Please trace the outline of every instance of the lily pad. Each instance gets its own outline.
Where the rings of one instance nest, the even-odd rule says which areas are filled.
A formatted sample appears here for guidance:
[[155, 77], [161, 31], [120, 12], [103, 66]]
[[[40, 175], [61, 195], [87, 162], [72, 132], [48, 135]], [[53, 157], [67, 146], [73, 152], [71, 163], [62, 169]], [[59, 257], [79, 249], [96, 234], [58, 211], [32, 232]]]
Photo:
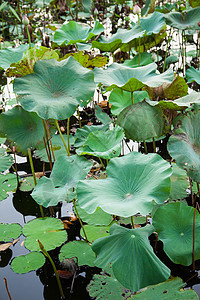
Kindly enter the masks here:
[[63, 44], [67, 45], [79, 43], [88, 41], [88, 40], [104, 31], [104, 26], [97, 21], [96, 21], [94, 26], [92, 29], [89, 25], [85, 24], [80, 24], [74, 21], [69, 21], [69, 23], [62, 26], [61, 29], [56, 30], [55, 34], [54, 35], [54, 42], [58, 44], [59, 45]]
[[0, 174], [0, 202], [8, 197], [8, 192], [14, 192], [17, 188], [17, 179], [16, 175], [9, 173], [5, 175]]
[[89, 102], [94, 93], [95, 86], [93, 76], [94, 78], [93, 72], [81, 66], [72, 56], [67, 59], [57, 63], [56, 59], [36, 61], [34, 68], [34, 73], [18, 78], [14, 79], [14, 91], [19, 95], [18, 99], [25, 110], [36, 112], [41, 118], [48, 119], [50, 118], [62, 120], [71, 117], [76, 109], [77, 105], [82, 103], [84, 101]]
[[181, 168], [186, 170], [188, 175], [195, 181], [200, 182], [200, 155], [199, 157], [200, 145], [199, 137], [200, 135], [200, 112], [194, 112], [190, 111], [187, 115], [182, 115], [176, 118], [174, 122], [179, 127], [174, 130], [174, 134], [169, 139], [167, 146], [169, 152], [173, 159], [175, 159], [178, 166]]
[[2, 50], [0, 50], [0, 67], [4, 69], [5, 69], [9, 68], [12, 63], [16, 63], [22, 58], [23, 54], [29, 47], [29, 46], [27, 43], [26, 45], [22, 45], [16, 48], [9, 48]]
[[10, 167], [13, 163], [13, 159], [11, 155], [7, 154], [6, 149], [2, 148], [0, 150], [0, 173], [5, 171], [10, 168]]
[[183, 13], [177, 12], [173, 12], [166, 14], [165, 15], [166, 20], [167, 24], [180, 30], [192, 29], [193, 30], [199, 30], [199, 27], [198, 22], [199, 24], [200, 7], [196, 7], [198, 8], [193, 8], [189, 10], [184, 10], [184, 12]]
[[[84, 225], [84, 228], [87, 235], [87, 237], [90, 242], [94, 242], [96, 239], [110, 235], [109, 234], [110, 226], [98, 226], [88, 225]], [[81, 230], [81, 236], [85, 237], [84, 236], [84, 234], [82, 228]]]
[[90, 213], [94, 213], [97, 207], [101, 207], [106, 213], [127, 217], [137, 214], [139, 212], [143, 215], [147, 215], [152, 209], [152, 201], [153, 199], [159, 203], [161, 203], [168, 198], [170, 191], [170, 182], [171, 170], [170, 165], [157, 154], [148, 154], [147, 156], [143, 154], [135, 152], [132, 152], [123, 157], [111, 159], [107, 168], [108, 179], [92, 180], [81, 180], [77, 186], [77, 196], [80, 207]]
[[40, 248], [37, 239], [39, 239], [44, 246], [44, 248], [48, 251], [60, 246], [66, 241], [67, 237], [66, 231], [64, 230], [64, 226], [61, 220], [54, 218], [47, 217], [45, 218], [39, 218], [32, 220], [25, 224], [24, 228], [23, 229], [23, 233], [26, 237], [25, 242], [25, 247], [30, 250], [33, 251], [40, 251]]
[[[164, 250], [169, 257], [174, 263], [188, 266], [192, 264], [193, 242], [193, 224], [195, 208], [191, 207], [186, 204], [179, 202], [174, 203], [169, 203], [165, 205], [158, 207], [153, 217], [153, 224], [158, 234], [158, 238], [162, 241], [164, 246]], [[195, 220], [195, 260], [200, 258], [200, 219], [200, 215], [197, 210]]]
[[[158, 258], [154, 253], [152, 248], [149, 243], [148, 237], [154, 230], [153, 226], [148, 225], [143, 228], [135, 229], [128, 229], [114, 224], [110, 230], [110, 236], [96, 240], [92, 245], [93, 251], [97, 254], [97, 258], [95, 262], [98, 267], [105, 268], [108, 264], [112, 262], [112, 267], [114, 275], [119, 282], [125, 287], [134, 291], [136, 291], [148, 285], [159, 283], [168, 279], [170, 275], [170, 271]], [[146, 276], [143, 276], [144, 272]]]
[[0, 223], [0, 241], [8, 242], [9, 241], [12, 239], [16, 239], [17, 238], [21, 235], [22, 231], [22, 226], [16, 223], [9, 224], [5, 223]]
[[45, 262], [45, 258], [43, 254], [38, 252], [32, 252], [25, 255], [19, 256], [14, 258], [11, 263], [11, 267], [14, 272], [20, 274], [28, 273], [28, 272], [37, 270], [38, 269], [43, 266]]
[[146, 288], [142, 291], [137, 293], [130, 298], [132, 299], [149, 300], [153, 300], [155, 299], [155, 295], [157, 295], [158, 299], [161, 300], [166, 300], [173, 299], [180, 300], [184, 299], [191, 300], [198, 300], [199, 298], [195, 291], [191, 289], [184, 290], [183, 288], [185, 284], [182, 280], [181, 278], [175, 277], [177, 278], [170, 279], [162, 283], [160, 283], [156, 285], [150, 286]]
[[[33, 176], [30, 176], [23, 178], [19, 188], [21, 192], [22, 191], [24, 192], [31, 191], [34, 189], [35, 185], [34, 179]], [[36, 182], [37, 181], [40, 179], [36, 178]]]
[[91, 248], [92, 247], [85, 242], [83, 241], [71, 241], [73, 242], [69, 242], [63, 246], [62, 247], [60, 251], [59, 258], [60, 262], [61, 261], [68, 258], [77, 257], [78, 259], [78, 266], [87, 265], [91, 267], [94, 267], [95, 265], [94, 260], [95, 262], [95, 255]]
[[196, 70], [194, 67], [190, 67], [190, 68], [186, 70], [186, 77], [188, 81], [188, 83], [190, 83], [194, 81], [198, 83], [199, 85], [200, 83], [200, 70]]

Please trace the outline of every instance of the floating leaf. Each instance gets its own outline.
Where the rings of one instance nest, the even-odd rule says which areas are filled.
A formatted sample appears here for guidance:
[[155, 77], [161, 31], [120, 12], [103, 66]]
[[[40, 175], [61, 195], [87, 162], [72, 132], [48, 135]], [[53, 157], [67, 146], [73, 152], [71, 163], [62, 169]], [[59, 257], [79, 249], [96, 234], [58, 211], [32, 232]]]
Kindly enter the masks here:
[[40, 249], [39, 245], [37, 241], [39, 239], [42, 243], [43, 244], [45, 249], [48, 251], [60, 246], [66, 241], [67, 237], [66, 231], [64, 230], [64, 226], [61, 220], [54, 218], [47, 217], [45, 218], [39, 218], [32, 220], [25, 224], [24, 228], [23, 229], [23, 233], [26, 237], [25, 242], [25, 247], [30, 250], [33, 251], [40, 251]]
[[170, 271], [158, 258], [154, 253], [152, 248], [149, 243], [148, 237], [154, 230], [153, 226], [148, 225], [143, 228], [135, 229], [128, 229], [115, 224], [110, 228], [110, 236], [96, 240], [92, 245], [93, 251], [97, 254], [97, 258], [95, 262], [98, 267], [105, 268], [108, 264], [112, 262], [112, 267], [114, 275], [119, 282], [125, 287], [134, 291], [136, 291], [148, 285], [158, 283], [168, 279], [170, 275]]
[[0, 223], [0, 241], [8, 242], [9, 241], [12, 239], [16, 239], [17, 238], [21, 235], [22, 229], [22, 228], [19, 224], [15, 223], [10, 224], [4, 223]]
[[71, 117], [76, 109], [77, 105], [82, 103], [84, 101], [89, 102], [94, 93], [95, 86], [93, 76], [94, 78], [93, 72], [82, 67], [74, 58], [71, 57], [58, 63], [55, 59], [36, 61], [34, 68], [34, 73], [18, 78], [14, 79], [14, 91], [19, 95], [18, 99], [25, 110], [36, 112], [41, 118], [48, 119], [50, 118], [62, 120]]
[[5, 69], [9, 68], [12, 63], [16, 63], [22, 58], [24, 51], [26, 51], [29, 47], [29, 45], [27, 44], [25, 45], [20, 45], [19, 47], [15, 48], [0, 50], [0, 67], [4, 69]]
[[6, 149], [2, 148], [0, 150], [0, 173], [5, 171], [10, 168], [10, 167], [13, 163], [13, 159], [11, 155], [7, 154]]
[[94, 267], [95, 265], [94, 260], [95, 262], [95, 255], [91, 248], [92, 247], [85, 242], [83, 241], [71, 241], [73, 242], [69, 242], [63, 246], [62, 247], [60, 251], [59, 258], [60, 262], [61, 261], [68, 258], [77, 257], [78, 259], [78, 266], [87, 265], [91, 267]]
[[188, 83], [190, 83], [194, 81], [198, 83], [199, 85], [200, 83], [200, 70], [196, 70], [194, 67], [190, 67], [190, 68], [186, 70], [186, 77], [188, 81]]
[[184, 12], [183, 13], [179, 12], [173, 12], [166, 14], [165, 15], [166, 20], [167, 24], [180, 30], [192, 29], [193, 30], [199, 30], [199, 27], [198, 22], [199, 24], [200, 7], [199, 7], [188, 10], [184, 10]]
[[11, 267], [14, 272], [20, 274], [28, 273], [28, 272], [37, 270], [38, 269], [43, 266], [45, 262], [45, 258], [43, 254], [38, 252], [32, 252], [25, 255], [23, 255], [16, 257], [12, 260]]
[[[188, 266], [192, 264], [193, 242], [193, 224], [195, 208], [191, 207], [186, 204], [179, 202], [174, 203], [169, 203], [165, 205], [158, 207], [153, 217], [153, 224], [158, 234], [158, 238], [162, 241], [164, 246], [164, 250], [169, 257], [174, 263]], [[200, 239], [199, 235], [200, 231], [200, 215], [197, 210], [195, 220], [195, 260], [200, 259]]]
[[[23, 178], [21, 183], [19, 189], [24, 192], [31, 191], [34, 189], [35, 185], [34, 179], [33, 176], [30, 176]], [[36, 178], [36, 182], [37, 181], [40, 179]]]
[[0, 173], [0, 202], [8, 197], [8, 192], [11, 192], [16, 190], [17, 188], [17, 179], [16, 175], [9, 173], [5, 175], [1, 175]]
[[142, 215], [146, 215], [152, 210], [152, 201], [153, 199], [159, 203], [161, 203], [169, 197], [170, 189], [170, 182], [171, 170], [170, 165], [157, 154], [150, 154], [146, 155], [132, 151], [131, 153], [123, 157], [111, 159], [107, 168], [108, 179], [98, 180], [81, 180], [77, 186], [77, 194], [80, 207], [90, 213], [94, 213], [97, 207], [101, 207], [106, 213], [127, 217], [137, 214], [139, 211]]

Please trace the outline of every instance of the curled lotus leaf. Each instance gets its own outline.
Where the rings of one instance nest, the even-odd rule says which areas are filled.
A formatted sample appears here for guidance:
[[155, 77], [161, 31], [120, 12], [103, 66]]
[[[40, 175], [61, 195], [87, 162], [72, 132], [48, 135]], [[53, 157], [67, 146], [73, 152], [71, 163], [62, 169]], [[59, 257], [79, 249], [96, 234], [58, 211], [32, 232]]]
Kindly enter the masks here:
[[188, 83], [195, 81], [196, 82], [199, 84], [200, 84], [200, 70], [196, 70], [194, 67], [190, 67], [190, 68], [186, 70], [186, 77], [188, 81]]
[[84, 101], [88, 103], [93, 95], [95, 87], [93, 72], [81, 66], [73, 57], [69, 57], [69, 58], [60, 62], [54, 59], [36, 61], [34, 68], [34, 73], [18, 78], [14, 79], [14, 91], [19, 95], [18, 99], [24, 109], [30, 112], [36, 112], [42, 119], [49, 119], [49, 118], [62, 120], [68, 118], [73, 115], [78, 104], [82, 104]]
[[0, 50], [0, 67], [4, 69], [5, 69], [9, 68], [12, 63], [16, 63], [22, 58], [24, 51], [26, 51], [28, 49], [29, 45], [25, 44], [27, 45], [21, 45], [18, 47], [9, 49], [9, 48], [2, 50]]
[[189, 10], [185, 10], [183, 13], [179, 12], [173, 12], [166, 14], [165, 15], [166, 20], [167, 24], [180, 30], [192, 29], [193, 30], [199, 30], [199, 23], [200, 7], [196, 7]]
[[111, 159], [107, 167], [107, 172], [108, 178], [96, 180], [80, 180], [77, 186], [77, 196], [80, 207], [92, 215], [98, 207], [108, 213], [124, 217], [128, 217], [136, 214], [139, 212], [143, 215], [147, 215], [152, 209], [152, 199], [160, 203], [161, 203], [169, 197], [170, 191], [170, 184], [171, 169], [170, 165], [157, 154], [150, 154], [146, 155], [136, 152], [132, 152], [124, 157], [115, 158]]

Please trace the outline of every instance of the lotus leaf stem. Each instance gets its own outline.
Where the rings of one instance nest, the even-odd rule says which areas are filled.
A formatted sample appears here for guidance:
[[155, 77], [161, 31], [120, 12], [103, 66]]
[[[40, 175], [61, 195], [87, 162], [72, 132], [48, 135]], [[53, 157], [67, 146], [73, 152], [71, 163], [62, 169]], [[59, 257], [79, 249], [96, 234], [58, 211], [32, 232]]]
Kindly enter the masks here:
[[51, 158], [50, 157], [47, 147], [46, 141], [44, 137], [43, 136], [43, 140], [45, 147], [48, 158], [51, 170], [52, 170], [53, 167], [52, 166]]
[[[79, 105], [77, 107], [77, 111], [79, 122], [79, 127], [82, 128], [80, 116]], [[98, 94], [98, 100], [99, 98], [99, 92]], [[99, 104], [99, 99], [98, 102]]]
[[[138, 66], [140, 66], [141, 55], [140, 52], [140, 41], [141, 43], [140, 38], [139, 36], [139, 51], [138, 62]], [[139, 21], [139, 14], [138, 16], [138, 23]]]
[[68, 145], [68, 149], [70, 149], [70, 143], [69, 139], [70, 131], [70, 116], [67, 121], [67, 139]]
[[195, 211], [194, 211], [193, 226], [193, 248], [192, 259], [192, 263], [193, 269], [195, 272], [195, 221], [197, 206], [197, 202], [196, 204]]
[[75, 203], [75, 199], [73, 199], [73, 203], [75, 211], [80, 223], [82, 229], [85, 237], [86, 242], [90, 242], [89, 241], [86, 234], [82, 221], [79, 214]]
[[58, 120], [55, 120], [55, 123], [59, 133], [63, 142], [65, 148], [67, 152], [68, 156], [70, 156], [70, 152], [66, 144], [61, 131], [58, 123]]
[[153, 138], [153, 150], [155, 154], [156, 152], [156, 145], [154, 137]]
[[99, 157], [100, 162], [103, 168], [106, 169], [106, 168], [101, 158]]
[[52, 143], [50, 134], [48, 126], [47, 120], [45, 120], [45, 125], [47, 133], [51, 148], [53, 159], [55, 163], [55, 157]]
[[8, 287], [7, 282], [7, 280], [4, 276], [3, 280], [4, 278], [4, 282], [7, 293], [10, 300], [12, 300]]
[[51, 153], [49, 144], [48, 140], [48, 136], [47, 131], [44, 120], [42, 119], [43, 126], [45, 134], [46, 139], [46, 143], [45, 140], [44, 138], [43, 138], [45, 146], [49, 161], [51, 169], [52, 171], [52, 166]]
[[148, 154], [147, 146], [145, 141], [143, 141], [144, 146], [145, 154]]
[[31, 49], [31, 40], [29, 31], [28, 26], [29, 25], [25, 25], [26, 27], [28, 37], [29, 45], [29, 49]]
[[166, 63], [167, 54], [168, 50], [169, 41], [171, 33], [171, 29], [170, 28], [169, 37], [167, 40], [166, 49], [164, 61], [163, 68], [163, 73], [165, 71]]
[[131, 96], [132, 106], [134, 103], [134, 98], [133, 91], [131, 91]]
[[15, 170], [17, 178], [17, 183], [19, 188], [19, 178], [17, 168], [16, 156], [15, 147], [13, 147], [14, 160], [15, 166]]
[[134, 230], [135, 226], [134, 223], [133, 216], [131, 216], [131, 221], [132, 227]]
[[64, 293], [62, 287], [58, 273], [55, 265], [51, 257], [44, 247], [42, 243], [41, 244], [40, 240], [37, 240], [39, 244], [39, 246], [41, 250], [45, 257], [46, 256], [48, 258], [53, 268], [56, 278], [60, 292], [62, 300], [63, 299], [65, 299]]
[[194, 198], [192, 185], [192, 181], [190, 175], [189, 177], [190, 187], [191, 192], [192, 204], [193, 208], [194, 206]]
[[[32, 173], [34, 181], [34, 182], [35, 187], [37, 183], [35, 174], [33, 162], [30, 148], [28, 148], [29, 161], [30, 163]], [[40, 205], [39, 205], [42, 218], [44, 218], [44, 214], [43, 207]]]

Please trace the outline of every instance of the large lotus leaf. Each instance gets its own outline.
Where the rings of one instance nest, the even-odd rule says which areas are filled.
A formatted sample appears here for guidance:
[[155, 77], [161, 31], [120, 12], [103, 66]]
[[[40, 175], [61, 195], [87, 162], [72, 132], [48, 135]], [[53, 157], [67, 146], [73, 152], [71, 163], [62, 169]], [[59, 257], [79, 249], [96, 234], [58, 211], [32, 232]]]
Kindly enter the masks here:
[[78, 128], [75, 134], [75, 141], [74, 146], [76, 147], [80, 147], [84, 145], [85, 145], [87, 139], [89, 134], [92, 132], [97, 131], [104, 131], [104, 132], [108, 130], [110, 128], [107, 126], [96, 125], [92, 125], [90, 126], [86, 125], [82, 128]]
[[138, 67], [139, 63], [139, 56], [140, 58], [140, 66], [144, 66], [149, 64], [153, 62], [152, 54], [147, 52], [142, 52], [144, 53], [140, 53], [140, 57], [139, 54], [135, 55], [132, 59], [124, 60], [126, 61], [122, 64], [125, 66], [131, 67], [133, 68]]
[[121, 65], [122, 64], [113, 63], [110, 67], [105, 70], [95, 68], [94, 70], [95, 78], [95, 82], [99, 83], [100, 81], [104, 85], [108, 87], [107, 90], [111, 90], [115, 87], [117, 87], [130, 92], [137, 90], [141, 88], [145, 85], [152, 87], [156, 87], [161, 85], [165, 82], [171, 82], [174, 76], [173, 71], [169, 69], [165, 72], [161, 74], [156, 74], [157, 65], [154, 63], [144, 66], [136, 68], [132, 68]]
[[190, 68], [186, 70], [186, 77], [188, 81], [188, 83], [195, 81], [196, 82], [199, 84], [200, 84], [200, 70], [196, 70], [194, 67], [190, 67]]
[[38, 142], [42, 141], [44, 136], [44, 130], [41, 118], [39, 118], [37, 114], [33, 112], [28, 112], [19, 106], [12, 107], [12, 109], [0, 114], [0, 135], [6, 137], [10, 141], [13, 146], [14, 144], [17, 150], [27, 155], [27, 148], [35, 148]]
[[4, 223], [0, 223], [0, 241], [8, 242], [9, 241], [12, 239], [16, 239], [17, 238], [21, 235], [22, 229], [22, 228], [19, 224], [15, 223], [10, 224]]
[[29, 47], [29, 45], [27, 43], [26, 45], [22, 45], [16, 48], [13, 48], [9, 49], [9, 48], [2, 50], [0, 50], [0, 67], [4, 69], [5, 69], [9, 68], [12, 63], [16, 63], [17, 62], [22, 58], [24, 51], [26, 51]]
[[8, 197], [8, 192], [11, 192], [16, 190], [17, 188], [17, 179], [16, 175], [9, 173], [5, 175], [0, 174], [0, 202]]
[[47, 217], [45, 218], [39, 218], [32, 220], [25, 224], [25, 225], [23, 229], [23, 233], [25, 236], [25, 247], [30, 250], [33, 251], [40, 251], [40, 248], [37, 240], [39, 239], [44, 246], [44, 248], [48, 251], [60, 246], [66, 241], [67, 237], [66, 231], [64, 230], [64, 226], [61, 220], [54, 218]]
[[16, 273], [22, 274], [27, 273], [31, 271], [34, 271], [38, 269], [43, 266], [45, 262], [45, 258], [43, 254], [38, 252], [32, 252], [25, 255], [23, 255], [16, 257], [12, 260], [11, 266], [12, 270]]
[[139, 292], [132, 296], [131, 299], [148, 300], [154, 300], [156, 294], [157, 299], [162, 300], [167, 300], [172, 299], [181, 300], [185, 299], [190, 300], [198, 300], [199, 298], [195, 291], [191, 289], [183, 290], [183, 288], [185, 285], [182, 280], [181, 278], [175, 277], [177, 278], [170, 279], [165, 282], [145, 288], [144, 291]]
[[83, 241], [73, 241], [68, 243], [63, 246], [62, 247], [60, 251], [59, 258], [60, 261], [71, 258], [76, 257], [78, 258], [78, 264], [79, 266], [86, 265], [93, 267], [95, 266], [95, 262], [94, 264], [95, 258], [96, 258], [94, 253], [92, 250], [90, 245]]
[[[188, 266], [192, 264], [193, 244], [193, 224], [195, 208], [191, 207], [186, 204], [179, 202], [174, 203], [169, 203], [165, 205], [158, 207], [153, 217], [153, 224], [158, 234], [158, 238], [162, 241], [164, 246], [164, 250], [169, 257], [174, 263]], [[195, 225], [195, 260], [200, 259], [200, 214], [196, 210]]]
[[200, 182], [200, 138], [199, 140], [200, 134], [200, 112], [192, 112], [192, 111], [185, 115], [176, 118], [174, 122], [180, 126], [174, 130], [174, 134], [169, 139], [167, 146], [169, 152], [173, 159], [175, 159], [178, 166], [186, 170], [188, 175], [195, 181]]
[[58, 202], [67, 200], [67, 195], [68, 189], [73, 187], [75, 188], [77, 183], [80, 179], [84, 179], [92, 167], [92, 163], [82, 157], [74, 156], [69, 157], [65, 155], [60, 155], [55, 162], [53, 168], [50, 178], [44, 177], [41, 178], [36, 186], [33, 191], [31, 195], [37, 203], [45, 207], [54, 206], [58, 204]]
[[134, 229], [128, 229], [115, 224], [110, 228], [110, 236], [101, 238], [95, 241], [92, 245], [93, 251], [97, 254], [96, 265], [99, 267], [105, 268], [108, 264], [112, 262], [113, 273], [117, 280], [125, 287], [134, 291], [137, 291], [142, 288], [147, 286], [147, 285], [159, 283], [168, 279], [170, 275], [170, 271], [158, 258], [154, 253], [152, 248], [149, 243], [148, 236], [154, 231], [154, 227], [150, 225], [145, 226], [144, 228]]
[[172, 165], [171, 185], [171, 192], [169, 198], [171, 200], [176, 200], [185, 198], [187, 195], [186, 189], [189, 187], [188, 177], [185, 171], [177, 166], [174, 162]]
[[38, 49], [36, 46], [24, 52], [22, 59], [17, 63], [12, 63], [9, 69], [7, 70], [6, 75], [9, 77], [19, 77], [33, 73], [35, 62], [39, 60], [49, 59], [53, 59], [54, 58], [58, 60], [59, 56], [54, 50], [41, 46]]
[[191, 7], [196, 8], [194, 7], [199, 7], [200, 5], [200, 0], [189, 0], [189, 3]]
[[7, 154], [6, 149], [2, 148], [0, 150], [0, 173], [5, 171], [10, 168], [10, 167], [13, 163], [13, 159], [11, 155]]
[[54, 42], [58, 44], [59, 45], [63, 44], [67, 45], [79, 43], [88, 41], [88, 40], [104, 31], [104, 26], [97, 21], [96, 21], [94, 26], [92, 29], [89, 25], [85, 24], [80, 24], [74, 21], [69, 21], [69, 23], [62, 26], [61, 29], [56, 30], [56, 31], [54, 35]]
[[128, 217], [137, 214], [139, 211], [142, 215], [146, 215], [152, 210], [152, 201], [153, 199], [159, 203], [161, 203], [168, 198], [170, 191], [170, 180], [171, 170], [170, 165], [157, 154], [150, 154], [146, 155], [136, 152], [132, 152], [123, 157], [111, 159], [107, 167], [108, 178], [100, 180], [83, 180], [78, 183], [77, 188], [77, 194], [80, 207], [90, 213], [94, 213], [97, 207], [101, 207], [105, 212], [119, 216]]
[[97, 119], [103, 124], [108, 126], [112, 123], [112, 119], [108, 116], [108, 114], [102, 111], [99, 105], [95, 105], [95, 114]]
[[118, 126], [111, 130], [107, 130], [106, 132], [102, 131], [96, 131], [92, 132], [89, 134], [84, 146], [80, 147], [76, 151], [78, 155], [86, 155], [84, 154], [100, 157], [106, 159], [110, 159], [114, 157], [119, 156], [121, 152], [121, 142], [124, 137], [124, 134], [123, 129]]
[[[112, 106], [111, 107], [111, 111], [113, 115], [119, 115], [119, 114], [122, 110], [130, 105], [132, 105], [131, 93], [118, 88], [114, 88], [109, 97], [109, 102]], [[133, 96], [134, 104], [141, 102], [145, 99], [148, 99], [149, 97], [148, 93], [145, 91], [135, 91], [134, 93], [133, 91]]]
[[[59, 134], [55, 134], [51, 139], [52, 144], [55, 158], [55, 160], [61, 155], [65, 154], [66, 156], [66, 148], [65, 148], [62, 140], [60, 135]], [[44, 143], [43, 142], [41, 146], [40, 144], [36, 147], [39, 149], [35, 151], [35, 155], [36, 157], [41, 159], [42, 161], [49, 162], [48, 155], [47, 157], [46, 149], [44, 145]], [[69, 137], [69, 139], [70, 145], [74, 144], [74, 138], [71, 134]], [[63, 135], [63, 137], [65, 141], [66, 145], [68, 142], [67, 135]]]
[[140, 26], [144, 31], [145, 29], [145, 35], [158, 34], [166, 23], [165, 24], [165, 19], [163, 14], [155, 11], [154, 13], [146, 17], [144, 17], [140, 19], [140, 23], [137, 25], [135, 26]]
[[87, 68], [92, 69], [95, 67], [103, 67], [107, 62], [107, 57], [99, 54], [99, 55], [94, 56], [92, 55], [87, 54], [89, 53], [84, 53], [84, 51], [78, 51], [80, 52], [70, 53], [66, 54], [63, 59], [65, 59], [69, 57], [69, 56], [73, 56], [82, 66]]
[[[90, 242], [94, 242], [96, 239], [110, 235], [109, 234], [110, 226], [96, 226], [88, 225], [84, 225], [84, 228], [87, 235], [87, 237]], [[82, 237], [83, 235], [84, 237], [84, 233], [82, 228], [80, 233]]]
[[186, 10], [182, 13], [178, 12], [172, 12], [165, 15], [166, 20], [167, 24], [180, 30], [191, 29], [196, 30], [194, 29], [199, 30], [199, 27], [198, 22], [199, 24], [200, 7], [199, 7], [188, 10]]
[[57, 63], [56, 59], [36, 61], [34, 68], [34, 73], [18, 78], [14, 79], [14, 90], [19, 96], [19, 100], [24, 109], [28, 111], [34, 111], [42, 118], [47, 119], [51, 118], [60, 120], [68, 118], [75, 112], [77, 105], [83, 101], [87, 101], [89, 102], [94, 93], [95, 85], [93, 72], [81, 66], [72, 56], [67, 59]]
[[165, 134], [167, 130], [166, 121], [164, 118], [163, 111], [162, 109], [156, 106], [154, 107], [150, 106], [147, 102], [141, 102], [127, 107], [120, 113], [117, 120], [117, 124], [124, 128], [125, 132], [127, 138], [130, 138], [135, 141], [142, 141], [154, 138], [157, 138]]

